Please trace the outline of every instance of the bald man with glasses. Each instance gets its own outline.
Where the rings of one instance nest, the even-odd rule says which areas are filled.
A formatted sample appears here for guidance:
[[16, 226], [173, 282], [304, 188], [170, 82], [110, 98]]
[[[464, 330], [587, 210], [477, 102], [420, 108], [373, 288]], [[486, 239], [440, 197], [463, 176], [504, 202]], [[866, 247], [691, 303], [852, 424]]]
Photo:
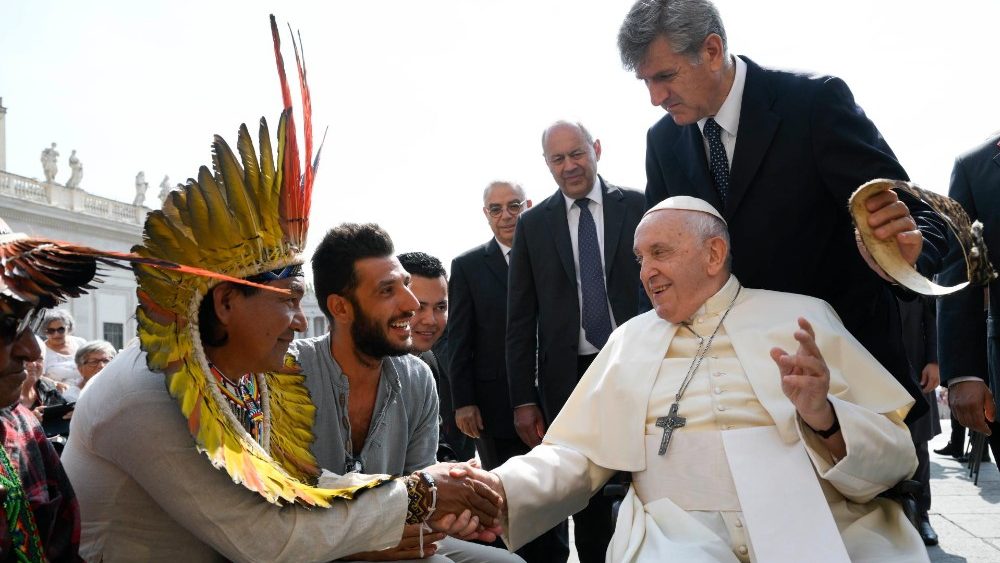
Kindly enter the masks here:
[[[523, 188], [515, 182], [497, 180], [487, 185], [483, 193], [483, 213], [493, 234], [490, 240], [453, 259], [449, 284], [449, 299], [448, 344], [450, 352], [450, 373], [456, 425], [465, 434], [474, 439], [483, 467], [496, 468], [511, 457], [525, 453], [530, 449], [518, 436], [514, 426], [504, 356], [506, 318], [508, 265], [516, 227], [521, 214], [533, 205]], [[567, 560], [569, 552], [567, 526], [564, 522], [518, 550], [517, 554], [530, 563], [553, 563]]]

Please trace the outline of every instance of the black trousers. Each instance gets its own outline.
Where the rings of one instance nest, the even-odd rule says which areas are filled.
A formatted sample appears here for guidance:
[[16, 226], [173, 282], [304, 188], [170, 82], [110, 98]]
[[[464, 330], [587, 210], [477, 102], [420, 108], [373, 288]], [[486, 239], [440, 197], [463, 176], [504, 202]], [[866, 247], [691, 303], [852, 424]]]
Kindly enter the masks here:
[[[599, 490], [591, 499], [587, 507], [573, 516], [574, 522], [574, 537], [577, 551], [581, 563], [601, 563], [605, 561], [607, 551], [614, 529], [615, 523], [612, 518], [612, 505], [613, 499], [607, 497]], [[586, 356], [578, 356], [578, 378], [584, 374], [595, 358], [597, 354]]]
[[921, 491], [916, 497], [918, 512], [923, 519], [927, 519], [929, 510], [931, 506], [930, 469], [929, 451], [928, 442], [914, 439], [913, 442], [918, 461], [918, 465], [912, 479], [921, 483]]

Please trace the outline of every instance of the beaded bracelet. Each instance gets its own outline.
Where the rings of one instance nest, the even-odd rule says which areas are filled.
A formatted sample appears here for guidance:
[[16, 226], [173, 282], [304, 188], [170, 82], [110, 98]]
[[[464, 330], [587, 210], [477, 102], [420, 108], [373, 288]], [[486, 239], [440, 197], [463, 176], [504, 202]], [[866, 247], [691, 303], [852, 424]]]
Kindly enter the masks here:
[[406, 524], [412, 524], [425, 523], [436, 508], [437, 498], [437, 488], [434, 479], [427, 472], [418, 472], [404, 478], [407, 490], [408, 504]]

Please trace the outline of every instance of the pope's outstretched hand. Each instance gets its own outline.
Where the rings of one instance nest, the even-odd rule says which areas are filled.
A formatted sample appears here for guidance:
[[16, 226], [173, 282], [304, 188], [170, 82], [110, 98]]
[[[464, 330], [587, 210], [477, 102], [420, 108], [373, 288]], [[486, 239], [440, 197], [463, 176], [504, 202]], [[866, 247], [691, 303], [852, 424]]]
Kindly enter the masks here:
[[[795, 407], [800, 418], [812, 429], [824, 431], [832, 428], [837, 421], [836, 414], [828, 398], [830, 386], [830, 375], [828, 367], [816, 342], [814, 329], [806, 319], [798, 318], [799, 330], [795, 331], [794, 337], [800, 346], [794, 355], [778, 347], [771, 348], [770, 355], [779, 368], [782, 391]], [[824, 438], [824, 443], [834, 456], [839, 458], [846, 456], [846, 447], [841, 432], [837, 432], [829, 438]]]

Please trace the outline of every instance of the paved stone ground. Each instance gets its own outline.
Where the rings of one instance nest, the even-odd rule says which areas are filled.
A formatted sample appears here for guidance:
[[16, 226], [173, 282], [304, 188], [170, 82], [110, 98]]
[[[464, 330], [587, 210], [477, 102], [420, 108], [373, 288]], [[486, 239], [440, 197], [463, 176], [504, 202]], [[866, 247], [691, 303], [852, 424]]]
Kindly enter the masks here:
[[[931, 452], [932, 492], [932, 506], [929, 519], [940, 537], [940, 545], [928, 549], [931, 561], [935, 563], [1000, 563], [1000, 474], [995, 463], [981, 464], [979, 486], [975, 486], [969, 478], [967, 468], [950, 457], [939, 456]], [[943, 433], [930, 442], [930, 450], [942, 448], [947, 442], [950, 431], [950, 420], [941, 420]], [[568, 563], [580, 563], [572, 539], [572, 519], [570, 525], [571, 553]]]
[[[932, 506], [929, 519], [940, 537], [940, 545], [929, 549], [930, 558], [935, 563], [995, 563], [1000, 562], [1000, 474], [995, 463], [982, 463], [980, 471], [979, 486], [975, 486], [969, 478], [967, 468], [950, 457], [940, 456], [931, 452], [932, 492]], [[948, 420], [942, 420], [943, 433], [931, 441], [931, 449], [939, 449], [947, 443], [950, 430]]]

